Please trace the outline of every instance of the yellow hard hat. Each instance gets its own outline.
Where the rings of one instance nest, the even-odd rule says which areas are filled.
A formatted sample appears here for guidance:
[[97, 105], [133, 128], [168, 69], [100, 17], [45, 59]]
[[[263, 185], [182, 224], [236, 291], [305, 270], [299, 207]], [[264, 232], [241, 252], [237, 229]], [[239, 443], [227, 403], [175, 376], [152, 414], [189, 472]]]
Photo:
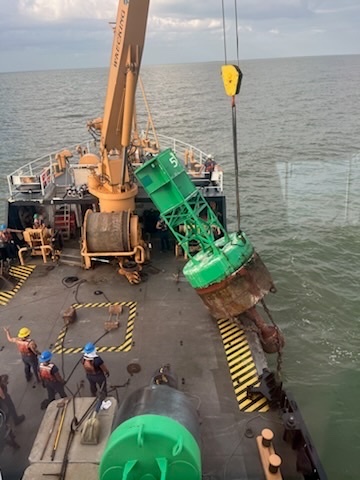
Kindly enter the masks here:
[[24, 327], [20, 329], [18, 333], [18, 337], [20, 338], [24, 338], [28, 337], [31, 333], [31, 330], [26, 327]]

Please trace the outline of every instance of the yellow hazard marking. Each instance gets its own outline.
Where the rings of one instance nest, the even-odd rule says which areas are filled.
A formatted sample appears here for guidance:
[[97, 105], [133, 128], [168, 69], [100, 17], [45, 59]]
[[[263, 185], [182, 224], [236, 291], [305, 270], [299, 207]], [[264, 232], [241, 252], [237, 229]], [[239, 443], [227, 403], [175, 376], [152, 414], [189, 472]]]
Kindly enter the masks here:
[[13, 298], [20, 288], [36, 267], [35, 265], [27, 265], [23, 266], [11, 266], [9, 270], [9, 276], [18, 283], [10, 290], [4, 291], [0, 291], [0, 305], [5, 306]]
[[[136, 315], [136, 310], [137, 302], [104, 302], [100, 303], [73, 304], [72, 307], [77, 310], [83, 308], [105, 308], [107, 313], [107, 308], [113, 305], [120, 305], [128, 309], [128, 315], [126, 325], [125, 335], [123, 341], [120, 345], [112, 346], [103, 346], [97, 345], [97, 350], [99, 353], [110, 352], [127, 352], [131, 350], [133, 342], [133, 337], [134, 323]], [[67, 348], [63, 346], [67, 331], [70, 325], [67, 325], [62, 328], [52, 349], [53, 353], [71, 354], [82, 353], [84, 346], [72, 347]]]
[[218, 324], [224, 347], [228, 363], [231, 378], [234, 390], [240, 410], [246, 412], [265, 412], [269, 410], [269, 405], [267, 399], [260, 394], [255, 395], [250, 398], [247, 397], [247, 387], [252, 386], [259, 386], [260, 383], [258, 374], [246, 336], [245, 332], [235, 323], [228, 320], [219, 320]]

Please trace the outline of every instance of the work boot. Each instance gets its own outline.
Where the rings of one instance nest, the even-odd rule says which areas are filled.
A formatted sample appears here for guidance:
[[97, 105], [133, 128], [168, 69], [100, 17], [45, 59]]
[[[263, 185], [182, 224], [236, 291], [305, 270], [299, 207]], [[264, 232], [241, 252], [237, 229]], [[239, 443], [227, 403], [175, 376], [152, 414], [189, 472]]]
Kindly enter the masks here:
[[14, 422], [15, 426], [17, 426], [21, 424], [25, 419], [25, 415], [21, 414], [23, 415], [18, 416], [15, 420]]

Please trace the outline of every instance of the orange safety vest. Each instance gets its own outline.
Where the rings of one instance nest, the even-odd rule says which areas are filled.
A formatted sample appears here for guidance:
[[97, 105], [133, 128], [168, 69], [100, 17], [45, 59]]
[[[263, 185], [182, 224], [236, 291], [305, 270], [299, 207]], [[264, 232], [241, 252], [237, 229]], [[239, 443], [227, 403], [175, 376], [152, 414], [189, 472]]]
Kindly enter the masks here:
[[51, 371], [54, 366], [54, 364], [53, 363], [45, 364], [41, 363], [39, 367], [39, 370], [40, 378], [45, 381], [52, 382], [56, 381], [56, 379], [54, 375], [52, 375]]
[[30, 356], [35, 355], [33, 351], [30, 348], [30, 343], [33, 341], [30, 339], [23, 340], [19, 338], [16, 339], [16, 344], [18, 349], [22, 356]]
[[93, 374], [100, 373], [98, 372], [100, 371], [95, 369], [93, 360], [83, 358], [82, 361], [82, 363], [87, 374]]

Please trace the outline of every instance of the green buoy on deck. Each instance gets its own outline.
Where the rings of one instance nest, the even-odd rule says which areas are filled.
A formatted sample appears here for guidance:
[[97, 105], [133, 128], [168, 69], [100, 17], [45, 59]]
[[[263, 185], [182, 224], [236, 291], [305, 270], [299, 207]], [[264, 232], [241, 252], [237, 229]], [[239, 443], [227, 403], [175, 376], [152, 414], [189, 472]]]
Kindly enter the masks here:
[[187, 429], [179, 423], [168, 417], [157, 415], [141, 415], [128, 420], [116, 428], [110, 437], [101, 461], [99, 480], [158, 480], [162, 479], [175, 480], [201, 480], [201, 467], [200, 450], [198, 444]]

